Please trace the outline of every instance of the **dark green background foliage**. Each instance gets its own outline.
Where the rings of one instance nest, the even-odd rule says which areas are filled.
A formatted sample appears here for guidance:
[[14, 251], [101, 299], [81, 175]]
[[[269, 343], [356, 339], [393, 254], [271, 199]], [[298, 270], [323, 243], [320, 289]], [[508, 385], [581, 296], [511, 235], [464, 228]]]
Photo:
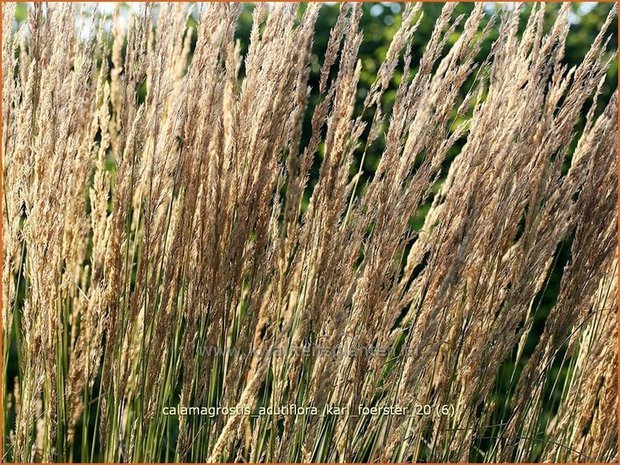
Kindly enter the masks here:
[[[555, 302], [563, 269], [570, 257], [570, 236], [557, 251], [553, 269], [541, 294], [537, 297], [535, 309], [535, 324], [530, 332], [527, 345], [519, 366], [515, 367], [516, 353], [511, 354], [497, 374], [494, 396], [496, 421], [490, 423], [498, 425], [508, 418], [510, 407], [507, 403], [522, 368], [540, 336], [549, 310]], [[365, 37], [358, 54], [363, 66], [358, 91], [358, 115], [361, 110], [361, 105], [387, 52], [391, 40], [401, 21], [400, 15], [403, 5], [396, 3], [364, 3], [361, 24]], [[569, 67], [579, 64], [587, 52], [612, 6], [611, 3], [572, 4], [571, 29], [567, 42], [565, 62]], [[312, 90], [305, 123], [304, 135], [305, 141], [309, 138], [312, 110], [319, 100], [318, 89], [320, 69], [329, 37], [331, 27], [335, 24], [340, 6], [336, 4], [324, 4], [317, 22], [311, 64], [310, 83]], [[412, 42], [412, 73], [415, 71], [443, 5], [439, 3], [426, 3], [422, 8], [424, 16]], [[572, 364], [569, 355], [568, 364], [558, 362], [546, 384], [545, 391], [547, 399], [546, 410], [541, 417], [540, 431], [557, 408], [564, 383]], [[371, 178], [378, 164], [384, 145], [384, 140], [380, 137], [369, 149], [362, 166], [365, 181]], [[244, 4], [237, 32], [243, 55], [247, 50], [252, 20], [252, 4]], [[478, 432], [478, 438], [471, 459], [481, 461], [499, 430], [489, 426], [486, 431]], [[598, 106], [599, 112], [608, 101], [617, 85], [617, 60], [612, 61]], [[402, 67], [398, 67], [382, 102], [384, 114], [389, 115], [395, 96], [395, 90], [402, 77]], [[465, 141], [466, 135], [451, 150], [436, 188], [435, 193], [447, 172], [450, 163], [459, 152]], [[8, 388], [17, 374], [17, 354], [14, 346], [9, 357]], [[420, 229], [432, 198], [413, 215], [412, 229]], [[320, 168], [322, 154], [321, 149], [313, 167], [306, 195], [306, 203]], [[483, 61], [497, 35], [496, 27], [486, 39], [480, 53], [479, 62]], [[550, 26], [557, 15], [560, 4], [547, 4], [546, 26]], [[456, 8], [455, 15], [467, 14], [473, 10], [473, 3], [460, 3]], [[615, 21], [611, 28], [609, 51], [617, 48], [617, 25]], [[192, 28], [195, 44], [198, 8], [194, 5], [194, 14], [188, 18], [188, 26]], [[484, 23], [488, 22], [492, 15], [503, 8], [501, 4], [489, 3]], [[27, 4], [19, 4], [17, 11], [17, 23], [24, 23], [27, 11]], [[101, 6], [101, 18], [107, 22], [112, 21], [111, 5]], [[353, 172], [358, 172], [361, 156], [360, 148], [356, 162], [352, 168]], [[532, 6], [528, 4], [524, 7], [522, 27]], [[476, 77], [475, 72], [462, 91], [463, 96]], [[121, 4], [122, 14], [127, 14], [131, 8], [128, 4]], [[80, 448], [76, 447], [74, 461], [81, 461]], [[456, 41], [459, 33], [459, 28], [450, 38], [450, 45]], [[363, 116], [369, 123], [373, 116], [370, 112]], [[76, 435], [81, 436], [82, 427], [78, 426]], [[584, 124], [585, 110], [579, 128]], [[15, 420], [10, 412], [9, 423]], [[77, 437], [76, 444], [80, 444], [82, 437]], [[360, 183], [358, 189], [364, 189], [364, 183]], [[571, 162], [569, 152], [566, 163]], [[173, 444], [176, 438], [168, 438]]]

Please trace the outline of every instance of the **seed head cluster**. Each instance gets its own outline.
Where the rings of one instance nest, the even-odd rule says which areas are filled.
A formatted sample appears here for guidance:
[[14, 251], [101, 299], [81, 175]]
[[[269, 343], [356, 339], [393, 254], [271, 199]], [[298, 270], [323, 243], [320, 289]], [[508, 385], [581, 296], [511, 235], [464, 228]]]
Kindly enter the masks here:
[[[601, 99], [609, 65], [616, 57], [607, 42], [617, 13], [614, 6], [580, 65], [566, 66], [571, 4], [562, 4], [549, 28], [549, 7], [539, 3], [498, 9], [492, 17], [480, 2], [464, 17], [455, 14], [457, 3], [446, 3], [419, 59], [411, 48], [424, 13], [421, 3], [403, 4], [398, 27], [366, 93], [361, 94], [362, 5], [342, 3], [317, 72], [312, 70], [320, 3], [254, 5], [247, 51], [236, 38], [243, 5], [223, 3], [194, 4], [190, 21], [188, 4], [145, 4], [126, 16], [119, 7], [108, 21], [83, 4], [35, 3], [18, 29], [14, 4], [3, 4], [2, 71], [3, 237], [2, 278], [4, 457], [7, 461], [200, 462], [459, 462], [617, 462], [617, 127], [617, 93]], [[295, 410], [341, 406], [341, 415], [247, 415], [247, 411], [293, 405]], [[229, 409], [229, 415], [166, 415], [179, 408]], [[400, 408], [421, 415], [356, 415], [360, 405], [382, 412]], [[363, 160], [379, 150], [379, 164], [369, 174]], [[553, 278], [560, 281], [550, 303], [548, 289]], [[340, 347], [342, 355], [312, 349]], [[482, 47], [492, 34], [496, 36], [488, 53]]]

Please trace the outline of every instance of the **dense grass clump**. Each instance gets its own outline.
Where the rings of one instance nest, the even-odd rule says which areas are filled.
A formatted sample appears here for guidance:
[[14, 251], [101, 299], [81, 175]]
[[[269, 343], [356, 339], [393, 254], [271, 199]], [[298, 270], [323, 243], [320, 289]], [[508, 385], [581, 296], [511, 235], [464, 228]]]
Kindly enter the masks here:
[[[319, 64], [315, 88], [309, 86], [319, 4], [256, 4], [247, 48], [236, 41], [241, 5], [220, 3], [197, 5], [189, 22], [187, 4], [145, 5], [127, 17], [116, 12], [109, 26], [78, 4], [32, 5], [21, 28], [13, 27], [14, 5], [4, 5], [2, 46], [3, 270], [2, 276], [4, 457], [8, 461], [204, 462], [617, 461], [617, 338], [616, 309], [617, 95], [600, 99], [610, 61], [616, 59], [607, 42], [615, 6], [582, 62], [571, 69], [564, 63], [571, 6], [564, 4], [549, 29], [544, 5], [535, 3], [523, 24], [523, 5], [498, 9], [492, 19], [481, 2], [466, 17], [455, 17], [456, 3], [446, 3], [419, 60], [411, 51], [421, 16], [421, 4], [403, 4], [399, 26], [367, 92], [359, 93], [362, 6], [343, 3]], [[363, 168], [366, 155], [380, 152], [372, 172]], [[549, 282], [557, 283], [557, 296], [546, 293]], [[489, 51], [482, 48], [489, 36], [497, 37]]]

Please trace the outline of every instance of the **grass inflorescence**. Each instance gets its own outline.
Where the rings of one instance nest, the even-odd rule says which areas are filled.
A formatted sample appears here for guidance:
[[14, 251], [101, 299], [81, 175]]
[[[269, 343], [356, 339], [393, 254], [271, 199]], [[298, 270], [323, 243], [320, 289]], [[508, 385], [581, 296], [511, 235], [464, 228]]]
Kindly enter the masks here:
[[[188, 4], [147, 4], [125, 17], [118, 8], [109, 23], [80, 4], [36, 4], [20, 28], [14, 27], [14, 5], [4, 5], [2, 50], [3, 254], [3, 448], [5, 461], [205, 462], [616, 461], [617, 339], [616, 309], [617, 95], [599, 98], [614, 54], [607, 43], [615, 6], [579, 66], [565, 64], [570, 6], [564, 3], [549, 29], [545, 5], [535, 3], [522, 23], [524, 5], [498, 9], [492, 19], [481, 2], [465, 17], [455, 15], [456, 3], [446, 3], [419, 60], [413, 59], [412, 44], [421, 20], [422, 4], [404, 4], [399, 26], [367, 92], [359, 93], [362, 6], [343, 3], [315, 72], [314, 43], [320, 4], [256, 4], [247, 48], [237, 40], [241, 4], [200, 4], [188, 21]], [[369, 173], [365, 156], [380, 150], [378, 165]], [[482, 49], [491, 32], [497, 36], [488, 52]], [[408, 408], [410, 415], [394, 416], [394, 408]], [[555, 281], [558, 295], [546, 292]]]

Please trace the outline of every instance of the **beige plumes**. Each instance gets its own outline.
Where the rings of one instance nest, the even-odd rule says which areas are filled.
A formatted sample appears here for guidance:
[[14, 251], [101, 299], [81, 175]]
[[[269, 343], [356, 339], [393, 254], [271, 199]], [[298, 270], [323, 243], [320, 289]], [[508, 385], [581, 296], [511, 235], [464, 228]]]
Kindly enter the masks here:
[[[120, 4], [107, 20], [83, 4], [32, 5], [20, 29], [14, 28], [15, 5], [5, 6], [3, 22], [3, 355], [19, 375], [4, 394], [7, 458], [13, 461], [189, 462], [592, 461], [617, 461], [617, 439], [607, 426], [616, 422], [617, 374], [616, 322], [617, 96], [603, 93], [614, 52], [608, 42], [616, 12], [614, 6], [580, 65], [568, 69], [570, 6], [564, 5], [551, 17], [545, 4], [499, 9], [492, 17], [481, 3], [457, 18], [458, 3], [444, 4], [421, 54], [414, 49], [427, 9], [422, 3], [404, 4], [391, 41], [371, 80], [363, 54], [365, 5], [343, 3], [321, 54], [316, 56], [321, 4], [146, 4], [126, 12]], [[287, 405], [349, 407], [344, 415], [258, 415], [259, 409]], [[385, 415], [357, 416], [357, 405], [432, 409], [430, 414], [396, 419]], [[192, 408], [247, 406], [252, 415], [168, 415], [164, 409], [178, 406]], [[238, 39], [243, 21], [250, 23], [247, 43]], [[558, 295], [548, 293], [552, 279]]]

